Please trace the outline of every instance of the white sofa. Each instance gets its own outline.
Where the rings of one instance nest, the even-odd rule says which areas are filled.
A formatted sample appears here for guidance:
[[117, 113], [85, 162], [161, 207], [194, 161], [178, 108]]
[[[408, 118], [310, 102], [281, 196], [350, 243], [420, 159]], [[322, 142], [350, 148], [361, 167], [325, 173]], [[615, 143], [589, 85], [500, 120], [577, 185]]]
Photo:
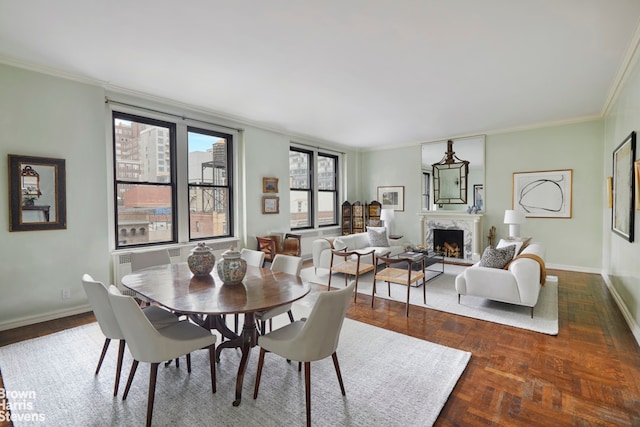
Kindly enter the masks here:
[[537, 302], [541, 287], [541, 275], [545, 271], [537, 260], [520, 256], [524, 254], [532, 254], [537, 256], [544, 262], [544, 247], [539, 243], [531, 243], [523, 249], [521, 253], [509, 264], [507, 269], [482, 267], [477, 263], [466, 269], [456, 277], [455, 284], [459, 304], [461, 295], [471, 295], [498, 301], [531, 307], [531, 315], [533, 318], [533, 310]]
[[[396, 240], [389, 240], [389, 247], [381, 246], [371, 246], [368, 232], [359, 233], [335, 237], [336, 238], [324, 238], [316, 239], [312, 244], [312, 252], [314, 268], [316, 272], [320, 268], [329, 269], [331, 260], [331, 250], [347, 250], [351, 251], [356, 250], [359, 252], [367, 252], [374, 248], [376, 254], [381, 254], [388, 251], [390, 256], [397, 255], [404, 251], [402, 244]], [[363, 262], [370, 262], [369, 260], [363, 258]], [[342, 261], [345, 258], [338, 258]]]

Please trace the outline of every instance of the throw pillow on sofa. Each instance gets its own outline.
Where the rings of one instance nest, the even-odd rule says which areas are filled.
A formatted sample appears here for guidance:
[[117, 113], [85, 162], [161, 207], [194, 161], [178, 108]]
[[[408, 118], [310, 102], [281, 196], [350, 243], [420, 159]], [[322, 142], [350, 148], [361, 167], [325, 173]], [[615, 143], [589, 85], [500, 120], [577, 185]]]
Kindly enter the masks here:
[[386, 232], [386, 228], [382, 227], [367, 227], [367, 231], [369, 239], [370, 247], [391, 247], [388, 241]]
[[511, 244], [502, 248], [494, 248], [490, 246], [485, 249], [479, 263], [479, 266], [484, 267], [497, 268], [501, 269], [505, 267], [514, 257], [515, 251], [515, 245]]

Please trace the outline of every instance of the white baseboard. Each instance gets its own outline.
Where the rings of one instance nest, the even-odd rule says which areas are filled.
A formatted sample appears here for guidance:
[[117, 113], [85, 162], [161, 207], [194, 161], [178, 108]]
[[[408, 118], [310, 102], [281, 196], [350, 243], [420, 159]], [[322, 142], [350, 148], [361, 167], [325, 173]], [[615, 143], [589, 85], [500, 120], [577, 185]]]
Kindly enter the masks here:
[[601, 275], [603, 270], [600, 268], [585, 267], [579, 266], [568, 265], [556, 264], [552, 264], [546, 263], [545, 267], [548, 269], [552, 269], [577, 272], [590, 273]]
[[44, 322], [56, 319], [92, 311], [90, 305], [87, 304], [75, 307], [51, 312], [43, 314], [41, 314], [14, 319], [0, 323], [0, 331], [12, 329], [37, 323]]
[[639, 346], [640, 344], [640, 327], [636, 323], [633, 317], [629, 311], [623, 300], [615, 288], [607, 275], [601, 274], [608, 288], [616, 303], [627, 323]]

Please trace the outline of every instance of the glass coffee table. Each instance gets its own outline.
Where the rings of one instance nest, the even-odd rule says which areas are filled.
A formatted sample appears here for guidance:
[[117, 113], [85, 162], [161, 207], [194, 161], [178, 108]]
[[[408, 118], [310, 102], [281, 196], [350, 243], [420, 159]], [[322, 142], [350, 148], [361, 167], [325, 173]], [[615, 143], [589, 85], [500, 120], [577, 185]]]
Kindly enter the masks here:
[[[404, 258], [412, 260], [412, 270], [418, 271], [423, 269], [422, 262], [424, 262], [425, 283], [438, 277], [444, 273], [444, 252], [439, 252], [424, 250], [413, 250], [396, 255], [395, 258]], [[440, 269], [429, 268], [429, 267], [439, 263], [442, 265]], [[423, 281], [412, 283], [412, 287], [419, 287]]]

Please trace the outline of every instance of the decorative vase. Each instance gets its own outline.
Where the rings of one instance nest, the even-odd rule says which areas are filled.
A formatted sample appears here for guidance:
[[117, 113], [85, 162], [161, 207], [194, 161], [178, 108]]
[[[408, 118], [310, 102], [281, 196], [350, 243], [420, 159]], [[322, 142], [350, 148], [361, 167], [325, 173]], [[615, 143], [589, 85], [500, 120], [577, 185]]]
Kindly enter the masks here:
[[215, 262], [215, 256], [211, 249], [202, 242], [200, 242], [191, 252], [187, 260], [191, 272], [196, 276], [208, 275], [213, 269]]
[[218, 263], [217, 268], [218, 275], [225, 285], [235, 285], [241, 283], [246, 274], [247, 264], [245, 260], [241, 258], [240, 254], [233, 246], [222, 254], [222, 260]]

